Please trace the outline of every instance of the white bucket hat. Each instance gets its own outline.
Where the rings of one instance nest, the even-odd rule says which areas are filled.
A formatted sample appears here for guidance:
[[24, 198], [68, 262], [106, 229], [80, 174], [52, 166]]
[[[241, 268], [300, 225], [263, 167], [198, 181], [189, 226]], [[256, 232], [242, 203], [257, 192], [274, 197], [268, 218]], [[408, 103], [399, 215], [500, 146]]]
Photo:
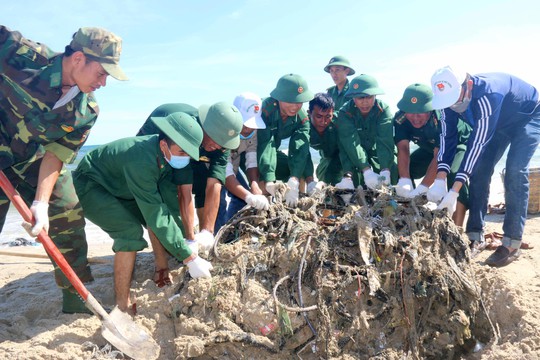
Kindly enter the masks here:
[[237, 96], [234, 100], [233, 105], [238, 108], [243, 118], [243, 125], [248, 128], [255, 129], [262, 129], [267, 128], [261, 116], [262, 106], [262, 102], [261, 98], [257, 95], [253, 93], [249, 92], [244, 92]]
[[461, 91], [461, 87], [467, 76], [466, 72], [458, 70], [453, 70], [450, 66], [446, 66], [439, 69], [432, 75], [431, 81], [433, 96], [432, 105], [434, 109], [445, 109], [455, 104], [459, 98]]

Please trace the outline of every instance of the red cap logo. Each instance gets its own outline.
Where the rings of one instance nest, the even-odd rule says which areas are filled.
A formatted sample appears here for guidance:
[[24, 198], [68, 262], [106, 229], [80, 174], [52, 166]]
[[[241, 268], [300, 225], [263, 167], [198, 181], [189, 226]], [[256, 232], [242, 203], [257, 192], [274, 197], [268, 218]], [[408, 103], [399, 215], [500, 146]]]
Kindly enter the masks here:
[[257, 113], [258, 113], [260, 109], [259, 105], [254, 105], [254, 112]]
[[444, 91], [445, 87], [443, 83], [441, 82], [437, 83], [436, 85], [439, 91]]
[[412, 97], [411, 99], [411, 103], [416, 104], [418, 100], [417, 99], [416, 97]]
[[298, 87], [298, 93], [301, 93], [299, 94], [303, 93], [304, 90], [303, 87]]
[[353, 87], [355, 90], [359, 88], [359, 84], [357, 83], [356, 82], [353, 86]]

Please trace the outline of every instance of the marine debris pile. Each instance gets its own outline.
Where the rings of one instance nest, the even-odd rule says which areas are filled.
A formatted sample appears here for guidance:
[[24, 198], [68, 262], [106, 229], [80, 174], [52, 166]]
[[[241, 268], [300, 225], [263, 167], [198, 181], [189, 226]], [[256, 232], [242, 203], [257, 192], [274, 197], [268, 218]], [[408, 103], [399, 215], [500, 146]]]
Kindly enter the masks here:
[[[470, 264], [470, 251], [459, 230], [445, 212], [433, 212], [425, 206], [425, 197], [412, 200], [397, 198], [389, 189], [361, 191], [341, 190], [329, 186], [311, 197], [302, 197], [297, 208], [289, 208], [282, 202], [285, 186], [276, 191], [275, 202], [268, 211], [258, 211], [248, 207], [241, 210], [218, 234], [211, 260], [214, 267], [212, 279], [183, 280], [170, 301], [176, 336], [174, 340], [176, 353], [179, 357], [275, 359], [292, 358], [308, 359], [331, 358], [454, 358], [471, 351], [477, 344], [489, 342], [494, 333], [482, 306], [481, 297]], [[351, 204], [345, 207], [344, 199]]]

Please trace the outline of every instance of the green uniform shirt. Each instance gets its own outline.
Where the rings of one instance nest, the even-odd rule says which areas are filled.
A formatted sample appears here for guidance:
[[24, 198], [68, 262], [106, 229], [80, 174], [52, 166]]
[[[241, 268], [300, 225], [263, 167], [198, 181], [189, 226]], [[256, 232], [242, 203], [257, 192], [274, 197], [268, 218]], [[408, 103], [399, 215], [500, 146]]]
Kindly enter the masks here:
[[374, 105], [366, 118], [363, 117], [351, 98], [339, 111], [337, 125], [340, 142], [340, 155], [342, 162], [344, 172], [349, 172], [357, 173], [369, 166], [379, 165], [379, 169], [375, 168], [374, 170], [378, 171], [385, 168], [391, 169], [395, 166], [394, 157], [395, 151], [392, 121], [393, 117], [387, 104], [376, 98]]
[[298, 113], [283, 120], [280, 114], [279, 104], [276, 99], [269, 97], [262, 102], [262, 117], [266, 125], [266, 129], [259, 129], [257, 134], [258, 138], [257, 155], [260, 176], [260, 180], [267, 182], [271, 182], [277, 180], [275, 175], [277, 160], [277, 152], [283, 139], [289, 138], [288, 163], [291, 176], [300, 178], [304, 176], [304, 172], [309, 156], [309, 122], [307, 114], [303, 108]]
[[174, 198], [176, 194], [176, 186], [172, 180], [172, 169], [164, 158], [159, 146], [158, 135], [149, 135], [121, 139], [99, 147], [88, 153], [81, 161], [76, 170], [99, 184], [111, 194], [122, 200], [135, 200], [148, 228], [152, 230], [168, 252], [176, 258], [181, 261], [191, 255], [191, 251], [184, 240], [182, 231], [174, 218], [176, 214], [171, 211], [167, 205], [177, 203], [177, 199], [168, 199], [165, 194]]
[[341, 165], [341, 161], [339, 157], [339, 137], [338, 130], [333, 119], [325, 130], [321, 136], [313, 126], [314, 125], [310, 125], [310, 146], [316, 150], [318, 150], [321, 157], [320, 162], [318, 166], [316, 172], [318, 180], [323, 181], [328, 184], [336, 185], [341, 179], [343, 174], [343, 170]]
[[[225, 183], [225, 171], [228, 157], [230, 152], [219, 150], [208, 152], [201, 146], [200, 149], [200, 157], [199, 161], [191, 160], [188, 167], [181, 169], [173, 169], [174, 181], [177, 185], [194, 184], [194, 176], [198, 184], [202, 183], [206, 184], [207, 177], [217, 178], [221, 183]], [[154, 134], [158, 134], [159, 130], [150, 119], [152, 117], [165, 117], [170, 114], [176, 112], [183, 112], [195, 117], [200, 126], [198, 109], [190, 105], [183, 103], [169, 103], [157, 107], [149, 116], [137, 134], [136, 136]]]
[[99, 110], [93, 93], [85, 94], [80, 92], [66, 104], [53, 110], [54, 106], [62, 94], [62, 54], [55, 53], [46, 46], [23, 38], [19, 32], [13, 32], [0, 25], [0, 170], [15, 165], [21, 172], [28, 162], [34, 162], [36, 152], [49, 151], [57, 156], [62, 162], [69, 163], [73, 162], [77, 152], [84, 143], [97, 118]]
[[338, 112], [341, 108], [348, 100], [348, 99], [345, 95], [345, 94], [349, 88], [349, 81], [347, 78], [345, 86], [344, 87], [341, 92], [338, 90], [337, 86], [333, 86], [328, 88], [327, 90], [327, 94], [331, 96], [334, 102], [334, 117], [335, 119], [338, 113]]
[[[394, 118], [395, 142], [396, 144], [403, 140], [407, 140], [411, 141], [417, 145], [422, 149], [427, 151], [433, 153], [434, 149], [440, 147], [440, 135], [442, 131], [440, 117], [441, 119], [441, 110], [434, 110], [426, 124], [420, 128], [416, 128], [406, 119], [404, 111], [398, 111]], [[466, 143], [471, 133], [472, 129], [468, 124], [461, 120], [458, 120], [458, 144], [464, 146]]]

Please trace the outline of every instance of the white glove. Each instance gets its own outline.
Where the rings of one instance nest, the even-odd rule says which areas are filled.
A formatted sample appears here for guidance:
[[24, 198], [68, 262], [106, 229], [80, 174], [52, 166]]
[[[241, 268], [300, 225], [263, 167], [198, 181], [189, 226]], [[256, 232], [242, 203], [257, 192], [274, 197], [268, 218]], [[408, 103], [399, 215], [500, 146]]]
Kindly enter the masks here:
[[368, 169], [363, 172], [364, 180], [364, 182], [368, 188], [373, 190], [377, 188], [379, 185], [379, 175], [370, 169]]
[[275, 187], [276, 183], [274, 182], [268, 182], [265, 184], [266, 190], [270, 195], [275, 196]]
[[390, 185], [391, 179], [391, 175], [389, 170], [382, 170], [379, 175], [385, 179], [381, 182], [385, 185]]
[[307, 185], [307, 194], [310, 196], [319, 191], [326, 185], [324, 182], [320, 181], [317, 182], [313, 181]]
[[[352, 178], [348, 177], [343, 177], [341, 181], [334, 186], [339, 189], [343, 189], [354, 190], [354, 186]], [[342, 194], [340, 195], [339, 195], [343, 200], [345, 204], [345, 205], [349, 205], [352, 194]]]
[[211, 278], [210, 270], [214, 269], [213, 268], [212, 264], [206, 260], [202, 258], [197, 256], [196, 258], [186, 264], [188, 268], [190, 274], [194, 279], [202, 277], [207, 278]]
[[412, 180], [409, 178], [400, 178], [395, 188], [396, 190], [396, 194], [399, 196], [409, 198], [407, 197], [411, 197], [410, 193], [413, 187]]
[[268, 210], [269, 208], [269, 203], [267, 198], [263, 195], [255, 195], [250, 193], [246, 196], [245, 201], [247, 204], [253, 207], [258, 210]]
[[427, 197], [429, 201], [433, 202], [437, 202], [439, 201], [446, 195], [447, 191], [446, 180], [444, 179], [436, 179], [430, 188], [427, 193]]
[[336, 188], [341, 189], [347, 189], [354, 190], [354, 186], [352, 178], [348, 177], [343, 177], [341, 181], [335, 185]]
[[199, 247], [199, 243], [198, 245], [197, 241], [191, 240], [187, 240], [186, 238], [186, 243], [191, 250], [194, 254], [198, 255]]
[[203, 230], [196, 234], [195, 235], [194, 241], [198, 244], [198, 247], [201, 252], [207, 252], [211, 250], [212, 249], [214, 245], [215, 239], [213, 234], [207, 230], [203, 229]]
[[287, 183], [288, 188], [285, 194], [285, 201], [287, 205], [287, 206], [294, 207], [296, 206], [298, 202], [299, 192], [299, 181], [295, 178], [291, 177]]
[[439, 205], [438, 204], [437, 210], [441, 210], [445, 208], [448, 209], [448, 213], [450, 217], [452, 216], [456, 209], [457, 199], [459, 195], [459, 193], [451, 189], [444, 197]]
[[44, 229], [46, 233], [48, 233], [49, 227], [49, 222], [48, 211], [49, 203], [45, 202], [34, 200], [30, 209], [32, 213], [35, 223], [33, 226], [29, 223], [25, 221], [21, 224], [23, 226], [30, 236], [35, 237]]
[[409, 193], [409, 197], [413, 198], [420, 195], [427, 193], [429, 189], [428, 187], [422, 184], [419, 185], [419, 186], [414, 189]]

